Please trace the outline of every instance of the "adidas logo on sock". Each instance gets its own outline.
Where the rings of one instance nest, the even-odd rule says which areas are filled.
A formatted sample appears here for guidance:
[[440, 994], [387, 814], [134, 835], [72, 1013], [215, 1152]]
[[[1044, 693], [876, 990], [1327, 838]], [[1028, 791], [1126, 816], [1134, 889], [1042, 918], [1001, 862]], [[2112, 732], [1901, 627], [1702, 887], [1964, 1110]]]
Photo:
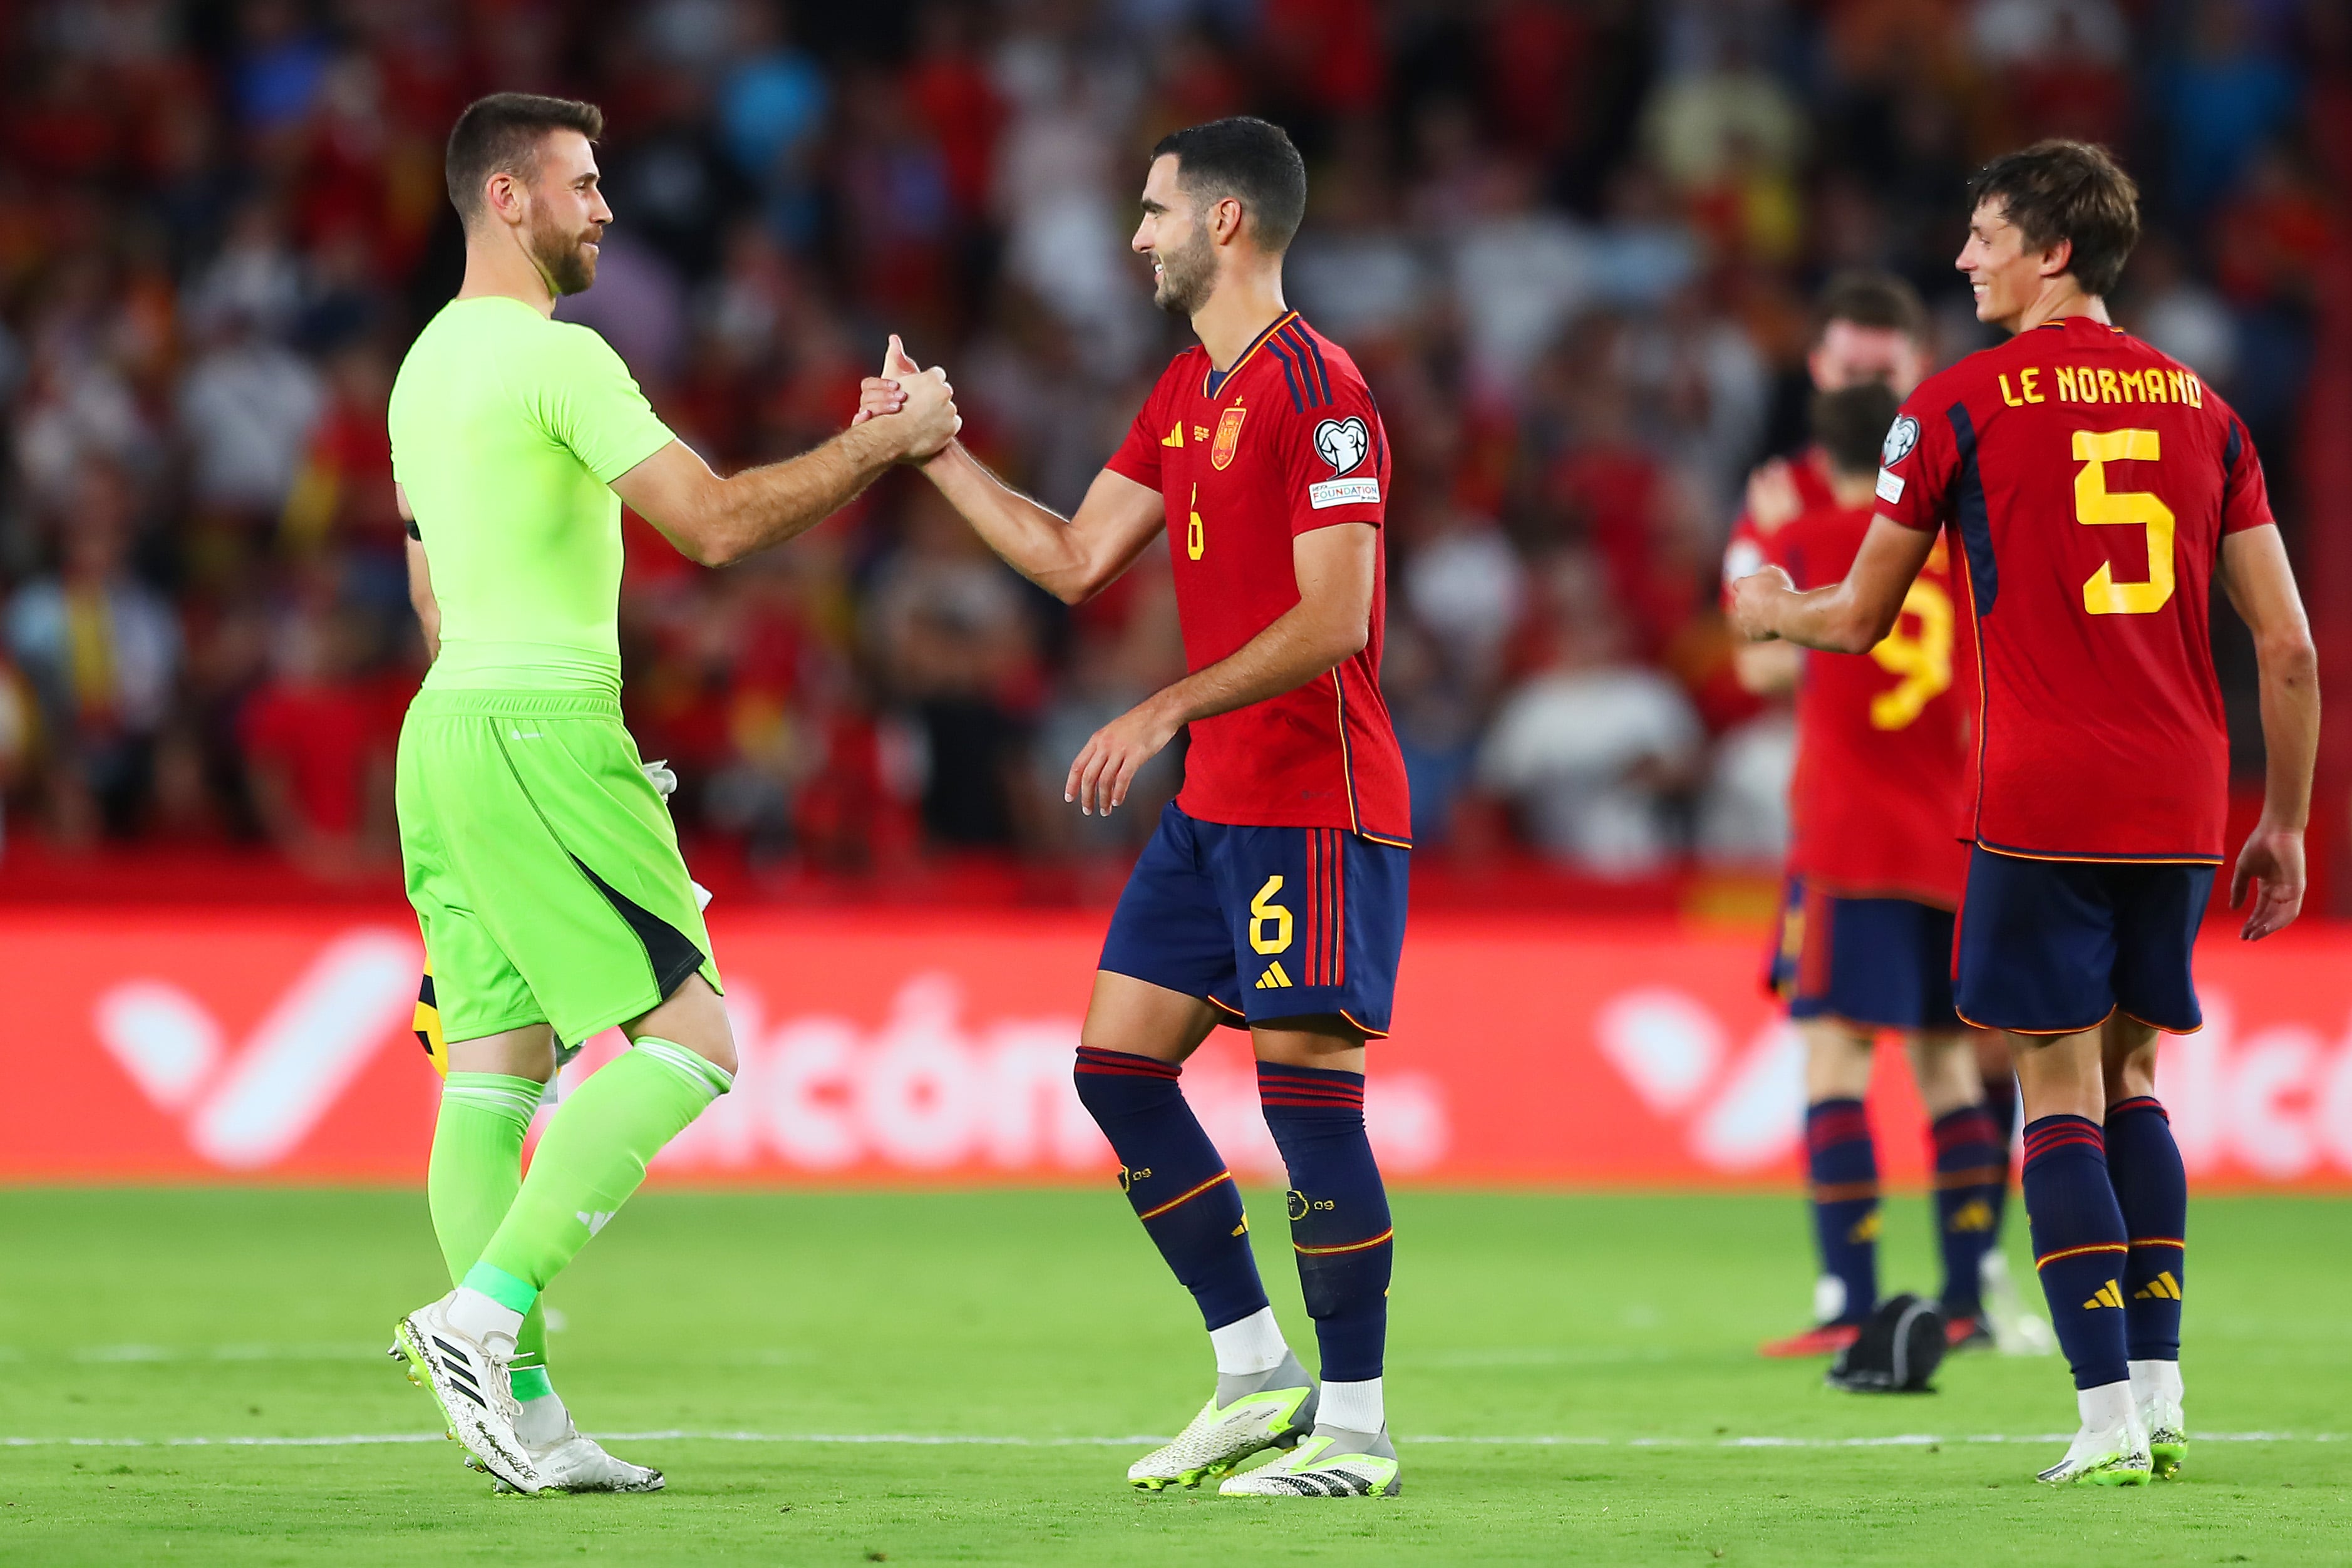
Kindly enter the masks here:
[[1972, 1199], [1953, 1213], [1947, 1228], [1955, 1233], [1989, 1232], [1994, 1227], [1994, 1215], [1991, 1206], [1982, 1199]]
[[2126, 1305], [2116, 1280], [2111, 1279], [2101, 1287], [2093, 1297], [2084, 1300], [2082, 1305], [2086, 1309], [2111, 1308], [2121, 1310]]
[[2170, 1270], [2162, 1272], [2152, 1281], [2134, 1292], [2134, 1300], [2179, 1300], [2183, 1299], [2179, 1282]]
[[1255, 984], [1255, 989], [1292, 988], [1293, 983], [1277, 959], [1269, 964]]
[[576, 1212], [575, 1217], [587, 1227], [592, 1237], [600, 1233], [616, 1211], [600, 1211], [593, 1212]]

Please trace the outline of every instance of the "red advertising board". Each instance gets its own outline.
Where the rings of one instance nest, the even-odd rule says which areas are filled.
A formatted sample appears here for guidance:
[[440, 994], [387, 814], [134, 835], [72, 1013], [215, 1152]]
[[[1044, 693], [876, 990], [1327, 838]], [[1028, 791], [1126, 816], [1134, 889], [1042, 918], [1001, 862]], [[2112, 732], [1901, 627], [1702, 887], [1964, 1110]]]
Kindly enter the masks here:
[[[17, 910], [0, 914], [15, 1007], [11, 1071], [0, 1105], [0, 1180], [417, 1180], [424, 1167], [437, 1085], [407, 1029], [421, 952], [405, 920], [317, 911], [128, 912]], [[1795, 1170], [1801, 1064], [1792, 1037], [1757, 992], [1755, 939], [1666, 921], [1418, 916], [1407, 950], [1392, 1039], [1375, 1047], [1367, 1117], [1394, 1180], [1490, 1184], [1727, 1184], [1789, 1182]], [[738, 1086], [656, 1163], [665, 1179], [762, 1183], [1086, 1181], [1108, 1173], [1114, 1162], [1069, 1088], [1068, 1066], [1101, 931], [1101, 915], [713, 910], [743, 1065]], [[2161, 1087], [2194, 1176], [2235, 1185], [2352, 1185], [2352, 931], [2313, 926], [2251, 948], [2215, 929], [2200, 952], [2208, 1029], [2168, 1044]], [[1186, 1091], [1237, 1170], [1276, 1173], [1243, 1041], [1223, 1030], [1185, 1070]], [[1923, 1140], [1916, 1103], [1890, 1049], [1873, 1096], [1885, 1168], [1897, 1182], [1919, 1174]], [[619, 1037], [595, 1041], [566, 1081], [608, 1058]]]

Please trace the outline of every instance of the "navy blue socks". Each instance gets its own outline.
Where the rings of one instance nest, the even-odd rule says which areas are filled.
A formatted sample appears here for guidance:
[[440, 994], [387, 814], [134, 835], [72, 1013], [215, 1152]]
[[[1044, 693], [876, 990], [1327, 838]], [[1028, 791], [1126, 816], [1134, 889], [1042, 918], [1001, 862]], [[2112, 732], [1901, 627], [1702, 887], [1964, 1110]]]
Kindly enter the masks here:
[[1875, 1243], [1879, 1231], [1879, 1185], [1874, 1142], [1863, 1101], [1840, 1098], [1809, 1105], [1806, 1119], [1810, 1195], [1822, 1275], [1836, 1281], [1841, 1294], [1824, 1322], [1857, 1325], [1871, 1314], [1876, 1300]]
[[1323, 1380], [1351, 1384], [1382, 1376], [1387, 1298], [1392, 1259], [1392, 1230], [1384, 1188], [1367, 1138], [1362, 1109], [1364, 1077], [1351, 1072], [1259, 1062], [1257, 1071], [1265, 1120], [1288, 1169], [1292, 1234], [1307, 1310], [1317, 1325]]
[[1974, 1316], [1980, 1310], [1980, 1264], [1996, 1231], [2000, 1195], [2006, 1186], [2007, 1153], [1992, 1121], [1982, 1107], [1971, 1105], [1948, 1113], [1931, 1123], [1935, 1209], [1944, 1279], [1940, 1304], [1948, 1317]]
[[2124, 1382], [2128, 1379], [2125, 1276], [2129, 1249], [2125, 1218], [2110, 1180], [2105, 1143], [2099, 1125], [2079, 1115], [2053, 1115], [2032, 1121], [2025, 1129], [2022, 1189], [2037, 1267], [2057, 1338], [2070, 1363], [2078, 1391]]
[[2006, 1070], [1983, 1077], [1984, 1108], [1992, 1123], [2003, 1166], [2003, 1181], [1994, 1199], [1994, 1224], [1988, 1246], [1998, 1245], [2010, 1194], [2009, 1160], [2019, 1131], [2021, 1110], [2020, 1086], [2013, 1071]]
[[2110, 1176], [2126, 1227], [2130, 1251], [2122, 1279], [2130, 1360], [2178, 1361], [2182, 1302], [2187, 1185], [2182, 1161], [2164, 1109], [2153, 1097], [2123, 1100], [2108, 1110], [2105, 1131]]
[[1250, 1316], [1269, 1305], [1249, 1246], [1244, 1205], [1230, 1171], [1183, 1099], [1177, 1066], [1160, 1059], [1081, 1046], [1073, 1076], [1078, 1095], [1121, 1160], [1120, 1183], [1139, 1217], [1176, 1276], [1195, 1295], [1207, 1328], [1213, 1331]]

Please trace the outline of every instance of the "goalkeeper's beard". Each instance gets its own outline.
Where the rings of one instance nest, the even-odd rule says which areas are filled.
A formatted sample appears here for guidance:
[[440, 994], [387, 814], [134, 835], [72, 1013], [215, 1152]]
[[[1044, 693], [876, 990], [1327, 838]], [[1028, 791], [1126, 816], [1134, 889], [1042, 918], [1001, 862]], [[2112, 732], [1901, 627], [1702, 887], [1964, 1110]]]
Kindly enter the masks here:
[[567, 234], [557, 232], [552, 225], [535, 220], [530, 234], [530, 253], [558, 297], [583, 292], [593, 285], [598, 256], [590, 245], [601, 240], [602, 225], [584, 231]]

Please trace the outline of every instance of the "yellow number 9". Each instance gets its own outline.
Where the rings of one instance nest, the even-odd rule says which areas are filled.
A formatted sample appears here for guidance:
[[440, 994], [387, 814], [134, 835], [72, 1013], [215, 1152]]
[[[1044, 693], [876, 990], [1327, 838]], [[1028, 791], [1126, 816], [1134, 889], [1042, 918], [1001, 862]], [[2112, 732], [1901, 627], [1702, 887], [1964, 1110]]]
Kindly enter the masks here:
[[2095, 615], [2153, 613], [2168, 603], [2175, 591], [2174, 514], [2154, 493], [2144, 491], [2116, 492], [2106, 489], [2104, 463], [2121, 460], [2157, 461], [2160, 455], [2159, 433], [2153, 429], [2135, 428], [2101, 432], [2074, 431], [2073, 457], [2084, 464], [2074, 484], [2077, 521], [2087, 526], [2137, 525], [2146, 530], [2148, 562], [2147, 580], [2136, 583], [2116, 583], [2111, 563], [2102, 564], [2083, 588], [2085, 612]]
[[[1955, 610], [1948, 595], [1934, 584], [1921, 578], [1913, 582], [1894, 630], [1872, 648], [1870, 657], [1883, 668], [1902, 678], [1896, 685], [1874, 696], [1869, 709], [1873, 728], [1884, 731], [1903, 730], [1917, 720], [1928, 702], [1951, 686]], [[1905, 617], [1916, 619], [1916, 634], [1906, 630]]]

